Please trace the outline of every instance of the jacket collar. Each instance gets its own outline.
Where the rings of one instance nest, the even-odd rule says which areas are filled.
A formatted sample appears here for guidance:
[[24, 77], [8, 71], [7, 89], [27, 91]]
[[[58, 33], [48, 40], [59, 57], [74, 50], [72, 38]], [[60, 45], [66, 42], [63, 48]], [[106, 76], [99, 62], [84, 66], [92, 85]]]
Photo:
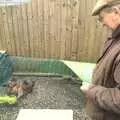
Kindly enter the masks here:
[[113, 31], [112, 36], [113, 37], [110, 37], [106, 40], [109, 41], [107, 40], [112, 40], [110, 44], [109, 43], [109, 47], [108, 45], [107, 47], [100, 58], [97, 60], [97, 63], [101, 60], [106, 53], [108, 49], [112, 46], [113, 42], [115, 42], [115, 41], [120, 39], [120, 25]]
[[120, 25], [113, 31], [112, 36], [112, 38], [115, 39], [120, 38]]

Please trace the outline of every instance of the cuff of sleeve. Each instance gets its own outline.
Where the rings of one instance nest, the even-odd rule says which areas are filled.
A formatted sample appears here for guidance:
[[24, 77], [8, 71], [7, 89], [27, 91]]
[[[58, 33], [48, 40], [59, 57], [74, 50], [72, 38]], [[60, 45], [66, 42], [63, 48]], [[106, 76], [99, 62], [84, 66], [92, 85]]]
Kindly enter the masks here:
[[101, 86], [94, 85], [94, 86], [87, 91], [86, 92], [86, 96], [91, 99], [94, 100], [96, 99], [97, 95], [100, 95], [97, 93], [100, 93], [106, 89], [107, 88], [105, 88]]

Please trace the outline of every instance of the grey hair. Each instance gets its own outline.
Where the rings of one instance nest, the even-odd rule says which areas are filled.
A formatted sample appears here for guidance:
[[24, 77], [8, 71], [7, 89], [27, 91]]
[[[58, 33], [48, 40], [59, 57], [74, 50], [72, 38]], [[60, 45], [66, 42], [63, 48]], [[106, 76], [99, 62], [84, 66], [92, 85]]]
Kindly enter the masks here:
[[120, 4], [118, 5], [111, 6], [109, 5], [104, 7], [101, 11], [108, 13], [119, 11], [120, 11]]

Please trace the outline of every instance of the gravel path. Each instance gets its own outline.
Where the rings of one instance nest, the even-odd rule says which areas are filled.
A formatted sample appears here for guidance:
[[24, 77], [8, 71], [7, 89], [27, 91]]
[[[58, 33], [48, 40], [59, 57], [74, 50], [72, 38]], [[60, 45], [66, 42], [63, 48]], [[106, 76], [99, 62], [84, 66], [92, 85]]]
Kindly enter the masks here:
[[18, 80], [33, 80], [35, 81], [35, 85], [31, 94], [29, 94], [20, 100], [16, 106], [2, 107], [1, 105], [0, 110], [0, 120], [15, 120], [19, 111], [20, 108], [39, 109], [72, 109], [74, 112], [74, 120], [88, 120], [88, 119], [84, 112], [84, 98], [82, 93], [79, 88], [80, 86], [79, 84], [75, 83], [72, 81], [64, 80], [60, 78], [41, 77], [17, 77]]

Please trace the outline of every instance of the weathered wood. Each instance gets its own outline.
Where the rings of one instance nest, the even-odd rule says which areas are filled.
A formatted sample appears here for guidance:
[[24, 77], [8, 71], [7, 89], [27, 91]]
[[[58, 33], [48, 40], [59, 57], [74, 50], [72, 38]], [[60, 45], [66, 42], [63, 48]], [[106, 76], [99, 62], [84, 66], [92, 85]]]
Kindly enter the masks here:
[[64, 59], [82, 61], [96, 61], [100, 54], [100, 50], [104, 41], [108, 35], [107, 33], [108, 31], [101, 26], [94, 17], [91, 16], [91, 12], [96, 0], [89, 1], [87, 0], [32, 0], [32, 2], [23, 5], [13, 6], [6, 6], [0, 8], [0, 49], [4, 49], [8, 51], [10, 55], [24, 56], [29, 57], [36, 57], [47, 58]]

